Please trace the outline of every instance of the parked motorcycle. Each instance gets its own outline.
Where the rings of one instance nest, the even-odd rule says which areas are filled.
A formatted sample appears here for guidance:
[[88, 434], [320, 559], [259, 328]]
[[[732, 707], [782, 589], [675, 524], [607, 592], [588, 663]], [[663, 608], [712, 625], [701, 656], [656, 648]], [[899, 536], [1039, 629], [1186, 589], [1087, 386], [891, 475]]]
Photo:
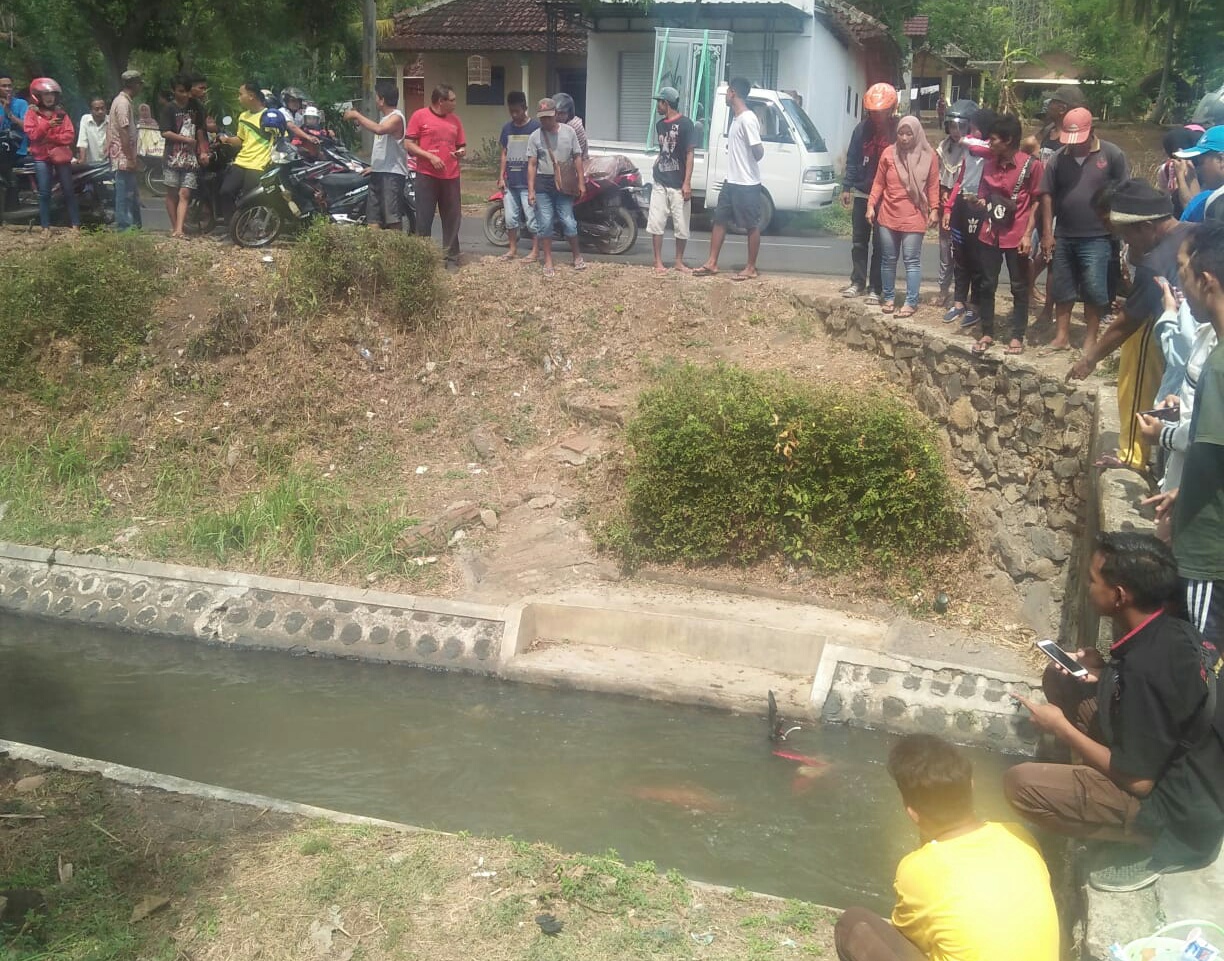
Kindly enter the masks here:
[[[106, 226], [114, 222], [114, 175], [109, 162], [103, 161], [98, 163], [73, 166], [73, 186], [77, 199], [82, 224], [89, 226]], [[17, 205], [11, 208], [4, 207], [4, 198], [9, 186], [0, 175], [0, 223], [35, 227], [40, 223], [37, 189], [30, 189], [34, 183], [33, 163], [13, 168], [12, 175], [19, 188]], [[57, 178], [53, 185], [51, 204], [51, 223], [60, 226], [67, 226], [69, 221], [61, 185]]]
[[325, 217], [332, 223], [365, 224], [369, 177], [352, 171], [335, 172], [336, 164], [345, 162], [327, 146], [320, 143], [320, 160], [307, 161], [293, 145], [283, 141], [274, 148], [272, 162], [261, 178], [259, 186], [240, 198], [230, 225], [231, 238], [240, 246], [255, 248], [270, 245], [282, 232], [304, 229], [317, 217]]
[[[639, 228], [645, 227], [648, 203], [639, 171], [626, 157], [593, 158], [589, 161], [584, 192], [575, 202], [574, 214], [578, 224], [580, 243], [605, 254], [620, 255], [632, 249], [636, 242]], [[489, 198], [485, 213], [484, 230], [487, 241], [493, 246], [508, 247], [503, 204], [504, 191], [498, 189]]]

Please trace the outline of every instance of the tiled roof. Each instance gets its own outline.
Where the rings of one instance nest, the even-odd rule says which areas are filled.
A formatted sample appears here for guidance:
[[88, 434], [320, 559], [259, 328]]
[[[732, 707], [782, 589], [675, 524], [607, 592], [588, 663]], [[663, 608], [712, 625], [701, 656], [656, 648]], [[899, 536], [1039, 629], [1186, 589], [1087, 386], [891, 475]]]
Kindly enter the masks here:
[[822, 7], [835, 28], [847, 38], [859, 43], [882, 40], [895, 43], [887, 26], [880, 21], [843, 0], [817, 0], [817, 11]]
[[[383, 50], [437, 51], [492, 51], [545, 52], [547, 48], [547, 20], [543, 4], [537, 0], [439, 0], [424, 7], [395, 14], [395, 28], [393, 34], [378, 45]], [[556, 33], [556, 48], [559, 53], [584, 54], [586, 50], [586, 29], [560, 16]]]

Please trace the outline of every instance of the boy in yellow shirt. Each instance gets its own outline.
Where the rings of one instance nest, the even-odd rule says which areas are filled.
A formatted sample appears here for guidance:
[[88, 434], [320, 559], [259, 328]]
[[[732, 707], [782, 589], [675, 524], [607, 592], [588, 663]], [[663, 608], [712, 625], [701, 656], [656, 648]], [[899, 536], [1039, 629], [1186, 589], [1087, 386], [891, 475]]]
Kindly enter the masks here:
[[907, 813], [917, 826], [923, 845], [900, 861], [895, 878], [896, 900], [891, 923], [862, 908], [847, 909], [835, 927], [835, 944], [840, 961], [1059, 961], [1059, 927], [1047, 868], [1033, 838], [1020, 826], [979, 821], [973, 809], [971, 764], [952, 744], [930, 735], [912, 735], [895, 744], [887, 764], [900, 792]]

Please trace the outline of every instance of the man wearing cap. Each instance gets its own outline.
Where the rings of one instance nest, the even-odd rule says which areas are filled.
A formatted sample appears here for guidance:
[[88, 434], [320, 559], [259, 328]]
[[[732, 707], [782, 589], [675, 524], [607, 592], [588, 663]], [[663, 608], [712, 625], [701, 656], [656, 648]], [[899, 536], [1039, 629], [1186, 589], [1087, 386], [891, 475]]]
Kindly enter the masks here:
[[106, 151], [115, 171], [115, 227], [119, 231], [142, 227], [138, 177], [142, 167], [137, 151], [138, 141], [138, 130], [133, 99], [142, 90], [143, 78], [139, 71], [129, 70], [121, 74], [122, 89], [112, 102], [108, 113]]
[[1187, 204], [1180, 218], [1186, 222], [1203, 222], [1208, 201], [1214, 192], [1224, 186], [1224, 126], [1216, 126], [1206, 131], [1195, 146], [1175, 152], [1175, 158], [1192, 160], [1201, 190]]
[[1054, 153], [1063, 146], [1060, 138], [1062, 122], [1069, 109], [1086, 107], [1086, 101], [1081, 90], [1075, 86], [1066, 85], [1058, 87], [1050, 96], [1045, 109], [1045, 121], [1038, 136], [1039, 144], [1039, 159], [1046, 165]]
[[1118, 380], [1120, 430], [1117, 465], [1142, 470], [1146, 465], [1149, 445], [1141, 432], [1137, 414], [1154, 406], [1163, 376], [1164, 359], [1153, 335], [1154, 324], [1164, 311], [1164, 292], [1159, 282], [1162, 278], [1175, 292], [1179, 286], [1177, 251], [1192, 227], [1175, 220], [1169, 195], [1139, 177], [1120, 184], [1110, 197], [1109, 220], [1111, 227], [1129, 247], [1131, 263], [1135, 265], [1132, 286], [1120, 315], [1091, 347], [1087, 345], [1081, 358], [1069, 371], [1068, 379], [1086, 378], [1099, 362], [1121, 346]]
[[[556, 101], [545, 97], [538, 102], [536, 116], [540, 126], [529, 136], [527, 176], [528, 202], [535, 210], [539, 244], [545, 277], [554, 277], [553, 251], [554, 221], [560, 221], [562, 233], [569, 243], [574, 270], [585, 270], [587, 265], [580, 251], [577, 222], [573, 212], [574, 204], [585, 183], [585, 173], [581, 147], [576, 133], [570, 125], [559, 123]], [[572, 175], [572, 183], [560, 183], [557, 176], [566, 171], [565, 181]]]
[[659, 151], [654, 167], [647, 229], [652, 238], [656, 274], [667, 273], [662, 258], [663, 236], [669, 215], [672, 221], [676, 249], [674, 266], [678, 272], [690, 273], [684, 262], [684, 253], [688, 237], [691, 209], [691, 183], [695, 146], [695, 130], [691, 121], [678, 110], [680, 94], [675, 87], [663, 87], [656, 97], [656, 109], [661, 118], [655, 123]]
[[1126, 157], [1117, 146], [1094, 136], [1091, 113], [1082, 106], [1068, 110], [1062, 120], [1060, 139], [1062, 146], [1052, 154], [1038, 191], [1041, 196], [1042, 252], [1051, 264], [1049, 290], [1055, 304], [1056, 336], [1049, 346], [1054, 349], [1069, 349], [1071, 312], [1077, 299], [1083, 301], [1087, 330], [1084, 348], [1089, 351], [1097, 340], [1100, 319], [1109, 304], [1109, 266], [1113, 250], [1108, 228], [1103, 224], [1092, 204], [1092, 197], [1104, 187], [1124, 181], [1130, 176]]

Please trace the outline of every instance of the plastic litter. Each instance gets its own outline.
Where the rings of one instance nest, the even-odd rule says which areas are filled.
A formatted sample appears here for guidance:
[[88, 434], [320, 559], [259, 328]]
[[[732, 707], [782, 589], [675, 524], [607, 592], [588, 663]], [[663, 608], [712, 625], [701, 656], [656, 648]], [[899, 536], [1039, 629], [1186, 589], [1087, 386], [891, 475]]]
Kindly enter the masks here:
[[715, 936], [711, 930], [703, 933], [689, 933], [692, 940], [698, 944], [707, 946], [713, 943]]

